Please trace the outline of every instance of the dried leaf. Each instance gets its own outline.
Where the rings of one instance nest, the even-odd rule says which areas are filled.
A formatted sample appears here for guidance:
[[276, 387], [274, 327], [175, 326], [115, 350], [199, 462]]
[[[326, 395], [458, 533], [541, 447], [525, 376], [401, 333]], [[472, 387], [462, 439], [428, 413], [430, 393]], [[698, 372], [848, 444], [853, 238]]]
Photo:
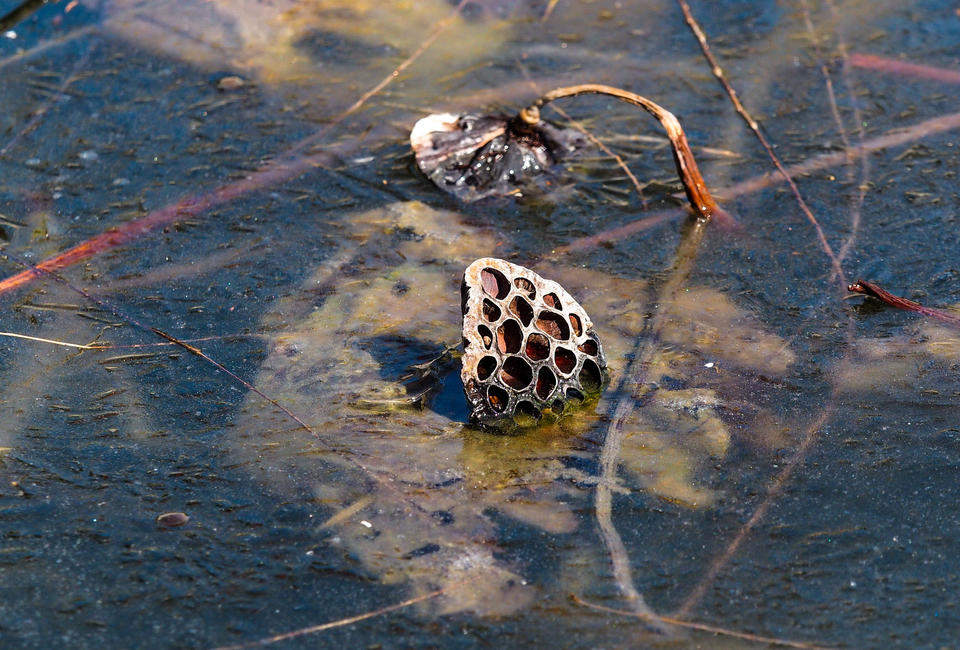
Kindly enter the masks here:
[[531, 126], [505, 116], [456, 115], [445, 113], [430, 115], [418, 121], [411, 132], [410, 139], [419, 169], [438, 186], [466, 203], [488, 197], [516, 194], [541, 182], [538, 177], [586, 144], [586, 138], [577, 131], [558, 128], [546, 122]]
[[510, 118], [499, 116], [478, 117], [473, 115], [457, 116], [446, 114], [431, 115], [418, 121], [411, 132], [411, 144], [421, 170], [439, 187], [467, 202], [488, 196], [518, 193], [518, 185], [535, 181], [551, 164], [583, 147], [587, 136], [574, 131], [558, 129], [542, 119], [540, 109], [549, 102], [585, 94], [598, 94], [612, 97], [641, 108], [659, 121], [672, 145], [677, 172], [694, 213], [703, 220], [718, 216], [726, 219], [730, 216], [717, 206], [705, 184], [679, 121], [672, 113], [649, 99], [631, 92], [600, 84], [582, 84], [575, 86], [558, 88], [548, 92]]

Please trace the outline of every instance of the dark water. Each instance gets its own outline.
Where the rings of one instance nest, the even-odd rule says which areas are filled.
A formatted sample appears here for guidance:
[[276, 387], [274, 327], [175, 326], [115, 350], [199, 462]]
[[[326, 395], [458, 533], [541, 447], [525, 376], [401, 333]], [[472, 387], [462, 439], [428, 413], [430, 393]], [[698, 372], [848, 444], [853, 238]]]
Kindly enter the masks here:
[[[46, 275], [0, 293], [0, 331], [72, 343], [109, 342], [115, 349], [87, 350], [0, 336], [0, 639], [5, 647], [208, 647], [245, 643], [443, 591], [399, 611], [287, 641], [285, 646], [380, 646], [747, 647], [758, 643], [674, 626], [659, 636], [635, 618], [593, 610], [570, 598], [628, 611], [594, 508], [601, 454], [614, 407], [639, 389], [648, 395], [631, 414], [617, 463], [611, 515], [626, 552], [632, 583], [655, 613], [732, 630], [828, 646], [953, 648], [960, 628], [956, 583], [960, 572], [960, 332], [845, 293], [809, 221], [782, 183], [747, 191], [741, 183], [771, 171], [772, 164], [718, 87], [674, 2], [558, 2], [544, 21], [549, 2], [474, 2], [407, 69], [345, 117], [342, 113], [416, 50], [453, 6], [440, 0], [421, 2], [52, 2], [22, 16], [0, 40], [0, 268], [3, 278], [113, 229], [129, 235], [142, 222], [155, 227], [97, 249], [60, 272], [101, 304]], [[840, 153], [796, 181], [850, 281], [863, 276], [911, 299], [945, 308], [960, 302], [957, 129], [960, 17], [953, 2], [694, 2], [716, 56], [788, 166]], [[616, 163], [600, 153], [570, 164], [547, 195], [457, 205], [418, 174], [406, 138], [415, 119], [436, 110], [514, 110], [552, 86], [588, 81], [622, 86], [653, 98], [679, 116], [709, 185], [741, 227], [710, 227], [676, 299], [663, 298], [684, 232], [677, 216], [600, 245], [555, 252], [582, 237], [661, 213], [677, 214], [675, 172], [654, 121], [633, 109], [596, 96], [567, 100], [562, 106], [625, 159], [642, 183], [654, 181], [642, 200]], [[467, 427], [456, 364], [437, 364], [425, 383], [436, 395], [422, 408], [410, 406], [403, 388], [409, 365], [427, 363], [459, 340], [459, 274], [471, 260], [490, 254], [535, 267], [579, 296], [603, 338], [615, 380], [595, 409], [557, 427], [504, 438]], [[275, 405], [149, 327], [189, 341], [308, 424], [316, 438]], [[861, 54], [952, 70], [953, 79], [867, 67]], [[871, 151], [846, 162], [822, 67], [829, 76], [846, 139]], [[624, 378], [628, 359], [647, 354], [646, 385]], [[165, 529], [155, 519], [165, 512], [185, 512], [190, 523]], [[893, 147], [875, 144], [897, 128], [907, 130]], [[220, 87], [234, 74], [245, 81], [238, 89]]]

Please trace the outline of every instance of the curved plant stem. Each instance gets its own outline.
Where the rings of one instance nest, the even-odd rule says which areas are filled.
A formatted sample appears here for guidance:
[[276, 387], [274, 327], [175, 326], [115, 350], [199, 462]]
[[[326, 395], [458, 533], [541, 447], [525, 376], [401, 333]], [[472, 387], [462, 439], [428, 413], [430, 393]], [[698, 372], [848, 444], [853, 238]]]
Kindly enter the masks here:
[[520, 112], [519, 119], [526, 124], [533, 125], [540, 121], [540, 107], [559, 99], [586, 94], [599, 94], [613, 97], [642, 108], [658, 119], [665, 130], [671, 144], [678, 173], [683, 184], [688, 199], [698, 217], [708, 219], [720, 211], [705, 184], [679, 121], [672, 113], [650, 100], [634, 93], [613, 87], [599, 84], [583, 84], [574, 86], [558, 88], [543, 95], [535, 102]]
[[850, 292], [870, 296], [890, 306], [903, 310], [915, 312], [954, 326], [960, 327], [960, 315], [955, 315], [933, 308], [927, 307], [908, 299], [897, 296], [887, 291], [878, 285], [861, 279], [847, 287]]
[[[833, 152], [818, 155], [786, 168], [791, 175], [802, 175], [841, 165], [851, 159], [861, 159], [874, 152], [886, 150], [938, 134], [960, 129], [960, 113], [949, 113], [907, 127], [893, 129], [880, 136], [864, 141], [848, 152]], [[668, 220], [678, 219], [683, 216], [683, 211], [678, 209], [644, 216], [634, 221], [580, 238], [556, 249], [557, 253], [587, 249], [605, 242], [614, 242]], [[769, 187], [785, 182], [784, 177], [776, 172], [760, 175], [716, 190], [718, 195], [727, 199], [748, 195]], [[841, 248], [840, 258], [844, 260], [847, 253]]]
[[[644, 208], [646, 206], [646, 202], [643, 192], [643, 188], [639, 181], [630, 169], [622, 157], [613, 151], [603, 142], [583, 125], [583, 124], [576, 120], [557, 105], [552, 108], [593, 143], [598, 148], [612, 158], [632, 183]], [[531, 77], [527, 68], [521, 63], [520, 68], [529, 85], [535, 92], [539, 93], [540, 91], [537, 85]]]

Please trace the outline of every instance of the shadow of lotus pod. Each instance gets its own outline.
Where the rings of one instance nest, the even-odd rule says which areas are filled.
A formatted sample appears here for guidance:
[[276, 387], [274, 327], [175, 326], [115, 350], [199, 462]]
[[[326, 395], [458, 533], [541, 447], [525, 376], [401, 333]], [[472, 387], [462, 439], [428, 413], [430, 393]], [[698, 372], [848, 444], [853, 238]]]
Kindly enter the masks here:
[[[480, 258], [465, 270], [462, 286], [464, 352], [461, 375], [472, 419], [485, 426], [498, 429], [522, 428], [536, 425], [545, 417], [556, 418], [599, 394], [609, 379], [603, 350], [589, 317], [577, 301], [560, 285], [528, 269], [497, 258]], [[491, 345], [491, 331], [496, 331], [495, 344]]]

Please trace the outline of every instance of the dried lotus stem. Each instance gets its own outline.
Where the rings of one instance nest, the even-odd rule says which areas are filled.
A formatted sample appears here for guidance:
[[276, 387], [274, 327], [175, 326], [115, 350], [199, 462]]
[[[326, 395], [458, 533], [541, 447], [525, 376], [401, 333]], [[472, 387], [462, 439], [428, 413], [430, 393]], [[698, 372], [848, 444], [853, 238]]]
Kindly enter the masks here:
[[870, 296], [886, 304], [896, 308], [921, 314], [955, 326], [960, 326], [960, 317], [934, 308], [927, 307], [916, 302], [892, 294], [876, 284], [863, 280], [859, 280], [855, 283], [848, 285], [848, 291]]
[[537, 125], [540, 121], [540, 107], [559, 99], [585, 94], [598, 94], [610, 96], [640, 107], [658, 119], [665, 130], [671, 144], [678, 173], [685, 189], [686, 194], [695, 212], [700, 218], [709, 219], [720, 210], [708, 190], [697, 165], [680, 123], [672, 113], [645, 97], [614, 87], [598, 84], [582, 84], [577, 86], [564, 87], [553, 90], [540, 97], [537, 101], [520, 111], [517, 120], [531, 126]]

